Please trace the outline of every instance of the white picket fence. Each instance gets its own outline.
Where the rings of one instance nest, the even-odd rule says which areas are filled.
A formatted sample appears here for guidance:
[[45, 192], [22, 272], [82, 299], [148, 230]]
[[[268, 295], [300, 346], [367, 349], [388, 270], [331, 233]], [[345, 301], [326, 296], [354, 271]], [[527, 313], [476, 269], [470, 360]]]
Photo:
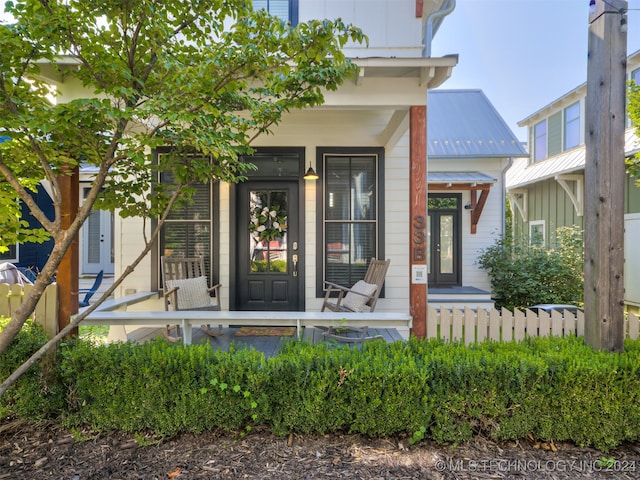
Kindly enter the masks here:
[[[429, 307], [427, 314], [427, 338], [438, 338], [448, 341], [462, 341], [466, 344], [487, 340], [502, 341], [518, 341], [528, 337], [584, 335], [585, 326], [584, 313], [580, 312], [573, 314], [568, 311], [552, 311], [551, 314], [541, 311], [537, 314], [529, 310], [523, 311], [516, 309], [512, 312], [506, 309], [499, 310], [469, 309], [443, 309], [439, 310]], [[633, 313], [629, 313], [625, 320], [625, 334], [632, 339], [638, 339], [640, 330], [640, 318]]]
[[[34, 311], [33, 317], [35, 321], [42, 325], [49, 336], [53, 336], [57, 333], [58, 323], [58, 306], [57, 285], [53, 283], [47, 286]], [[33, 288], [32, 284], [23, 286], [16, 284], [11, 285], [4, 283], [0, 283], [0, 316], [11, 317], [13, 312], [20, 306], [24, 297]]]

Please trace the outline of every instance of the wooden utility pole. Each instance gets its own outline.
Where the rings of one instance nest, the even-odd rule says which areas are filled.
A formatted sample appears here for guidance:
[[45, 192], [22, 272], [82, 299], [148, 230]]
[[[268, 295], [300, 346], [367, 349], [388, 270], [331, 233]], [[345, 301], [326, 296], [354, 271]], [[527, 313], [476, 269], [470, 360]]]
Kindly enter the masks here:
[[597, 0], [591, 2], [589, 16], [588, 62], [586, 108], [585, 210], [585, 269], [584, 299], [585, 303], [585, 341], [595, 349], [619, 352], [623, 350], [624, 332], [623, 306], [624, 302], [624, 187], [625, 183], [624, 140], [626, 85], [626, 20], [627, 2], [618, 0]]

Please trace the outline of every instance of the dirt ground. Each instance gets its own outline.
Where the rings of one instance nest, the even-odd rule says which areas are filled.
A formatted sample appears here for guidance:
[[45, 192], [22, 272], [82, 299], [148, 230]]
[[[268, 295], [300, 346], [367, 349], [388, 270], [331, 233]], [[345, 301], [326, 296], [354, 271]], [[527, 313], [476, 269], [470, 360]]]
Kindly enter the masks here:
[[531, 441], [501, 444], [479, 438], [458, 447], [422, 442], [410, 447], [406, 438], [372, 439], [351, 435], [304, 436], [277, 437], [265, 432], [254, 432], [248, 435], [223, 434], [182, 435], [173, 439], [160, 441], [142, 436], [117, 433], [106, 435], [93, 435], [89, 432], [72, 432], [53, 425], [28, 425], [22, 422], [6, 420], [0, 427], [0, 479], [47, 479], [70, 480], [105, 479], [115, 480], [134, 479], [297, 479], [462, 479], [640, 479], [640, 445], [628, 444], [606, 454], [593, 449], [576, 447], [570, 444], [542, 444]]

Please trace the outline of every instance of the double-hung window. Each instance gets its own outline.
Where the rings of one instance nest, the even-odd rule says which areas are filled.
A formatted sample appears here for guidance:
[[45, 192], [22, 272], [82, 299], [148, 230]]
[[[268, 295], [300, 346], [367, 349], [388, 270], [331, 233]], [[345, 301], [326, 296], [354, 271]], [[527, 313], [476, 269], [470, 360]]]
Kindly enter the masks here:
[[570, 149], [579, 145], [580, 143], [580, 103], [577, 102], [564, 109], [564, 150]]
[[[185, 257], [204, 256], [205, 264], [210, 283], [212, 281], [211, 262], [214, 226], [213, 203], [213, 187], [211, 183], [198, 183], [191, 186], [194, 191], [191, 201], [173, 207], [166, 220], [161, 230], [159, 243], [161, 256]], [[160, 176], [161, 182], [167, 184], [174, 183], [174, 178], [171, 172], [162, 172]], [[158, 152], [159, 156], [164, 154]]]
[[[640, 68], [639, 68], [632, 71], [630, 76], [630, 80], [634, 82], [636, 86], [640, 86]], [[626, 122], [626, 126], [627, 128], [632, 126], [632, 122], [627, 113]]]
[[318, 163], [322, 176], [322, 186], [319, 190], [322, 212], [319, 228], [318, 271], [318, 294], [322, 295], [324, 280], [346, 286], [351, 286], [363, 278], [371, 258], [383, 258], [383, 221], [382, 217], [383, 195], [382, 180], [383, 150], [378, 148], [365, 148], [361, 149], [318, 149]]
[[298, 0], [253, 0], [253, 6], [255, 10], [264, 9], [268, 11], [271, 15], [276, 16], [287, 22], [290, 22], [294, 27], [298, 22]]
[[529, 241], [530, 245], [535, 246], [544, 246], [546, 241], [545, 220], [538, 220], [534, 221], [529, 221]]
[[10, 244], [12, 245], [8, 245], [8, 251], [7, 251], [0, 253], [0, 261], [17, 262], [18, 260], [18, 244]]
[[540, 161], [547, 158], [548, 147], [547, 140], [548, 136], [547, 127], [547, 121], [546, 119], [534, 125], [534, 161]]

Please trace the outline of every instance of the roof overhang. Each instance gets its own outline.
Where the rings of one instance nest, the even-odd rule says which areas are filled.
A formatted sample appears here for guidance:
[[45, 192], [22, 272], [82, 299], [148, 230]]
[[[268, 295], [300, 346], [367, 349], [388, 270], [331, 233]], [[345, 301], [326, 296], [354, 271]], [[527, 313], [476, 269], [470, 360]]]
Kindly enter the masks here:
[[482, 185], [486, 185], [490, 186], [497, 182], [497, 179], [479, 172], [428, 172], [427, 179], [429, 185], [442, 184], [450, 188], [453, 187], [463, 186], [476, 187]]
[[359, 73], [356, 79], [357, 84], [368, 78], [413, 78], [417, 80], [419, 85], [424, 88], [429, 89], [435, 88], [439, 86], [450, 77], [453, 69], [458, 64], [458, 55], [449, 55], [442, 57], [396, 58], [355, 58], [351, 59], [359, 68]]
[[470, 192], [470, 201], [468, 205], [465, 205], [465, 209], [470, 211], [471, 215], [470, 230], [471, 234], [477, 234], [477, 225], [480, 219], [491, 188], [498, 180], [480, 172], [428, 172], [427, 177], [429, 191], [458, 191], [462, 190]]

